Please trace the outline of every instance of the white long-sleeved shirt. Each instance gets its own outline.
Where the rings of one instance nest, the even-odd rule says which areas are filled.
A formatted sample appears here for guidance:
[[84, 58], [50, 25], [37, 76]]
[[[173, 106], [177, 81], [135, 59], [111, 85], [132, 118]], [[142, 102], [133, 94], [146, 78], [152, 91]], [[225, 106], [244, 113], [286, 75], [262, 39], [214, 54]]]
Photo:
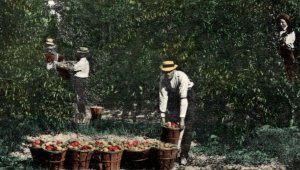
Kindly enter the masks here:
[[181, 71], [175, 70], [174, 74], [172, 79], [169, 80], [166, 76], [167, 75], [162, 75], [160, 80], [159, 87], [159, 107], [161, 114], [162, 117], [165, 117], [165, 113], [167, 109], [168, 97], [168, 92], [174, 92], [178, 94], [180, 98], [180, 113], [179, 117], [185, 117], [187, 112], [188, 104], [187, 95], [188, 91], [192, 86], [193, 88], [194, 83], [190, 81], [188, 77], [185, 73]]
[[81, 78], [85, 78], [89, 77], [89, 73], [90, 67], [88, 60], [87, 61], [86, 57], [82, 57], [84, 58], [81, 58], [78, 62], [74, 64], [74, 70], [76, 73], [74, 76]]
[[282, 40], [288, 47], [293, 49], [294, 47], [294, 43], [296, 38], [295, 33], [293, 30], [292, 32], [287, 34], [287, 36], [282, 37], [282, 34], [286, 33], [287, 30], [282, 30], [284, 31], [280, 31], [281, 42]]

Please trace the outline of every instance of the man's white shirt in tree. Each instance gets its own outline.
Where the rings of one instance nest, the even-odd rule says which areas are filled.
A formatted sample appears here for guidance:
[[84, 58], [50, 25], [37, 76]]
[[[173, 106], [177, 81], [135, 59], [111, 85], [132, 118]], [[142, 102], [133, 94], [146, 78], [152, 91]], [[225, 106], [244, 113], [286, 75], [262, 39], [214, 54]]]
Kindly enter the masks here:
[[86, 57], [82, 57], [84, 58], [81, 58], [78, 62], [74, 64], [74, 70], [76, 73], [74, 76], [81, 78], [85, 78], [89, 77], [89, 73], [90, 67], [88, 60], [87, 61]]
[[193, 87], [194, 83], [190, 81], [188, 77], [185, 73], [181, 71], [175, 70], [174, 73], [173, 78], [169, 80], [165, 74], [162, 75], [160, 79], [159, 88], [159, 107], [161, 114], [162, 117], [165, 117], [165, 114], [164, 114], [167, 110], [168, 96], [168, 92], [173, 92], [178, 94], [180, 98], [180, 113], [179, 117], [185, 117], [186, 115], [187, 110], [188, 106], [187, 94], [189, 89]]

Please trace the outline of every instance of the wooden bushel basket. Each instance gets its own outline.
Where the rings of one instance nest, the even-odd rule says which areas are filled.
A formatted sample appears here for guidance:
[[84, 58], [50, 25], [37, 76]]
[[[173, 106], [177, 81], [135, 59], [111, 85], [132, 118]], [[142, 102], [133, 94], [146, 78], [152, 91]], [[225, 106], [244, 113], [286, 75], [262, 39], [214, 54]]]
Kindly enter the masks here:
[[125, 168], [138, 169], [149, 168], [150, 166], [150, 159], [149, 161], [150, 153], [150, 149], [151, 148], [140, 151], [136, 151], [128, 150], [125, 149], [123, 154], [122, 161], [122, 166], [127, 167]]
[[161, 141], [163, 142], [175, 144], [178, 144], [179, 139], [180, 135], [180, 133], [181, 129], [177, 128], [170, 128], [162, 126], [162, 128]]
[[82, 169], [89, 169], [90, 161], [92, 157], [93, 153], [93, 151], [81, 151], [73, 150], [69, 150], [67, 151], [66, 162], [66, 168], [69, 169], [75, 170]]
[[36, 165], [41, 166], [45, 165], [45, 159], [44, 150], [41, 148], [29, 147], [33, 160], [33, 163]]
[[[49, 52], [45, 53], [44, 52], [44, 57], [46, 61], [46, 62], [50, 63], [55, 61], [56, 59], [55, 55], [53, 53]], [[58, 56], [58, 57], [57, 61], [60, 62], [64, 61], [64, 57], [62, 56]]]
[[93, 168], [100, 170], [119, 170], [120, 168], [123, 151], [122, 149], [121, 151], [113, 152], [109, 152], [95, 151], [93, 157], [93, 158], [95, 162]]
[[45, 159], [45, 163], [47, 167], [51, 170], [59, 170], [64, 168], [64, 164], [66, 153], [66, 151], [59, 151], [61, 152], [55, 151], [44, 151]]
[[69, 71], [69, 70], [62, 68], [56, 68], [57, 71], [59, 75], [60, 76], [65, 80], [69, 80], [71, 76], [70, 72]]
[[46, 62], [50, 63], [54, 61], [55, 61], [55, 55], [49, 52], [45, 53], [44, 52], [44, 57], [46, 61]]
[[[44, 53], [44, 55], [46, 62], [51, 63], [55, 61], [56, 59], [59, 63], [60, 62], [64, 61], [64, 57], [62, 56], [58, 56], [57, 60], [56, 57], [53, 53], [47, 52], [48, 53]], [[71, 75], [69, 71], [69, 70], [62, 68], [56, 68], [57, 72], [58, 72], [59, 76], [61, 76], [63, 79], [68, 80], [70, 79]]]
[[155, 166], [155, 169], [160, 170], [171, 170], [174, 166], [174, 162], [175, 162], [178, 150], [179, 149], [173, 148], [174, 149], [167, 148], [169, 149], [154, 148], [154, 157], [156, 158], [154, 162]]
[[90, 109], [93, 121], [95, 119], [101, 119], [103, 110], [103, 107], [97, 106], [91, 106]]

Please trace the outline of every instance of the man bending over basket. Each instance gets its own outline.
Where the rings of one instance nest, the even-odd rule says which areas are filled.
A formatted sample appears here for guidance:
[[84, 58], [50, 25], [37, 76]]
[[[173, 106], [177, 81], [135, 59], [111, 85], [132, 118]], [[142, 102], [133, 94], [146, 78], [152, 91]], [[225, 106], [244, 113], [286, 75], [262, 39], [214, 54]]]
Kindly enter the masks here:
[[162, 123], [164, 124], [167, 117], [168, 121], [179, 122], [180, 128], [183, 129], [180, 134], [180, 138], [178, 144], [181, 149], [179, 163], [183, 165], [187, 164], [188, 152], [189, 152], [192, 140], [193, 124], [195, 118], [194, 116], [195, 94], [193, 88], [194, 84], [188, 77], [185, 73], [175, 69], [179, 66], [174, 63], [174, 61], [167, 60], [162, 63], [160, 67], [163, 74], [160, 79], [159, 86], [159, 107], [161, 115]]

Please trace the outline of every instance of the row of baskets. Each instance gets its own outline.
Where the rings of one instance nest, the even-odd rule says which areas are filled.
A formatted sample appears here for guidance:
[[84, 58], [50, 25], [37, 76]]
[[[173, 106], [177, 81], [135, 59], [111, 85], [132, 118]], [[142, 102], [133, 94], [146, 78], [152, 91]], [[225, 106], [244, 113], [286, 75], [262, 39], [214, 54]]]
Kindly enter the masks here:
[[33, 158], [33, 162], [37, 165], [51, 169], [88, 169], [111, 170], [117, 170], [121, 167], [133, 169], [141, 169], [145, 168], [150, 169], [170, 169], [174, 166], [174, 162], [176, 158], [177, 148], [170, 144], [166, 143], [165, 144], [173, 147], [166, 148], [156, 147], [152, 147], [142, 150], [131, 150], [122, 148], [118, 150], [114, 151], [92, 150], [87, 150], [65, 149], [53, 151], [50, 151], [43, 148], [33, 147], [29, 147]]
[[180, 128], [174, 128], [166, 126], [162, 126], [162, 130], [161, 141], [156, 140], [136, 139], [114, 142], [102, 140], [86, 141], [70, 140], [66, 142], [62, 142], [58, 140], [54, 141], [44, 141], [40, 139], [34, 140], [30, 148], [33, 160], [36, 165], [46, 167], [50, 169], [89, 169], [112, 170], [118, 170], [121, 166], [136, 169], [141, 169], [145, 168], [150, 169], [170, 169], [173, 167], [177, 152], [178, 151], [177, 146], [180, 132]]

